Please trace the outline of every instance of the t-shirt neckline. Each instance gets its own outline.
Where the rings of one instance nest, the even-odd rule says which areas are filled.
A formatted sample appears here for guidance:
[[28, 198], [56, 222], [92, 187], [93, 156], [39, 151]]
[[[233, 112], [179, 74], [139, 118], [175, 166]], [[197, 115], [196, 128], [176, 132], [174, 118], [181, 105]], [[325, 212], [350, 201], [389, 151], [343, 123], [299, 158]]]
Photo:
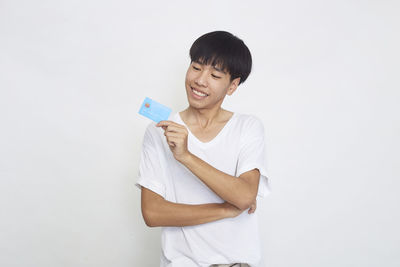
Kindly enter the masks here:
[[196, 137], [190, 130], [189, 128], [182, 119], [179, 112], [177, 112], [176, 116], [180, 123], [184, 125], [187, 129], [188, 130], [188, 134], [191, 138], [190, 139], [192, 140], [200, 146], [205, 147], [206, 147], [210, 146], [219, 141], [218, 140], [222, 137], [229, 127], [229, 126], [236, 115], [236, 112], [233, 112], [233, 114], [230, 119], [226, 122], [224, 126], [213, 139], [207, 142], [203, 142]]

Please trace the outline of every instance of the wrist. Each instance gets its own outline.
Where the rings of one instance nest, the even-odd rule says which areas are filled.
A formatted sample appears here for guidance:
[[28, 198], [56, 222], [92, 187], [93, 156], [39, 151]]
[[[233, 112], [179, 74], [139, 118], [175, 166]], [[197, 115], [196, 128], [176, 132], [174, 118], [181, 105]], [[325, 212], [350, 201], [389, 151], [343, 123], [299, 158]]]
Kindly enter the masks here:
[[178, 159], [177, 160], [184, 165], [187, 165], [192, 159], [193, 154], [192, 154], [189, 152], [187, 152], [187, 153], [183, 155], [183, 156]]
[[225, 202], [219, 204], [221, 208], [221, 213], [224, 219], [225, 218], [229, 218], [233, 217], [231, 211], [230, 213], [230, 209], [228, 207], [229, 203]]

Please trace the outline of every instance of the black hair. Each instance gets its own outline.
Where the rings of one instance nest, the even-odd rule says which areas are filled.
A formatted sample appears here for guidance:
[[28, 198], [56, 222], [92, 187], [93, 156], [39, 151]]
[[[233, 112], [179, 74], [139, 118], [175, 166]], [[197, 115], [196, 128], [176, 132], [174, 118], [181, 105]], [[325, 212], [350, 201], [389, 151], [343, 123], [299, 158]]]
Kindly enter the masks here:
[[231, 81], [236, 78], [240, 77], [239, 85], [244, 82], [250, 74], [252, 66], [252, 58], [249, 50], [242, 40], [230, 33], [225, 31], [213, 31], [205, 34], [199, 37], [192, 45], [189, 52], [191, 60], [191, 62], [196, 62], [207, 65], [217, 66], [228, 72], [231, 76]]

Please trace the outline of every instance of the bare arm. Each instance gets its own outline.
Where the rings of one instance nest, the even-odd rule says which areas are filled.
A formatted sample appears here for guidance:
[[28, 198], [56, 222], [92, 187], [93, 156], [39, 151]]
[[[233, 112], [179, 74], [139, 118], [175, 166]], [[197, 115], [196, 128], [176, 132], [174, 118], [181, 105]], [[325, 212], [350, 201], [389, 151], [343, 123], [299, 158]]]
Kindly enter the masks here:
[[242, 210], [249, 208], [255, 201], [257, 195], [260, 176], [260, 173], [258, 169], [254, 169], [244, 173], [237, 177], [230, 175], [218, 170], [193, 154], [189, 152], [190, 153], [179, 161], [183, 164], [221, 198]]
[[172, 121], [161, 121], [155, 126], [161, 127], [165, 130], [164, 134], [167, 138], [167, 142], [176, 160], [177, 160], [184, 165], [205, 184], [220, 197], [240, 209], [244, 210], [252, 206], [256, 199], [260, 177], [260, 173], [258, 169], [254, 169], [246, 172], [237, 177], [225, 173], [217, 169], [190, 152], [187, 147], [188, 131], [185, 126], [176, 123]]
[[234, 206], [226, 202], [224, 203], [215, 203], [195, 205], [173, 203], [164, 199], [163, 197], [144, 187], [142, 187], [141, 194], [141, 205], [143, 217], [147, 226], [151, 227], [164, 226], [188, 226], [201, 224], [227, 218], [234, 217], [240, 214], [242, 211], [238, 209]]

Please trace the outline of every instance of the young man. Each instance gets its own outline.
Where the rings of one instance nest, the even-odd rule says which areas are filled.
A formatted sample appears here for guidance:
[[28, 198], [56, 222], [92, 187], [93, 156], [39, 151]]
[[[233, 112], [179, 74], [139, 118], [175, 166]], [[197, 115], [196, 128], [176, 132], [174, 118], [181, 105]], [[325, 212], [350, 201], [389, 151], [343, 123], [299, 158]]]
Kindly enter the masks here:
[[218, 31], [205, 34], [195, 41], [190, 50], [191, 62], [186, 74], [185, 84], [189, 108], [173, 115], [171, 120], [148, 124], [144, 137], [137, 186], [141, 189], [141, 204], [143, 217], [147, 225], [151, 227], [162, 226], [162, 247], [161, 266], [181, 267], [214, 266], [262, 266], [256, 206], [256, 197], [265, 195], [268, 191], [265, 156], [264, 130], [262, 122], [255, 116], [228, 111], [221, 108], [225, 96], [233, 94], [239, 85], [245, 81], [250, 73], [252, 64], [251, 54], [244, 42], [228, 32]]

